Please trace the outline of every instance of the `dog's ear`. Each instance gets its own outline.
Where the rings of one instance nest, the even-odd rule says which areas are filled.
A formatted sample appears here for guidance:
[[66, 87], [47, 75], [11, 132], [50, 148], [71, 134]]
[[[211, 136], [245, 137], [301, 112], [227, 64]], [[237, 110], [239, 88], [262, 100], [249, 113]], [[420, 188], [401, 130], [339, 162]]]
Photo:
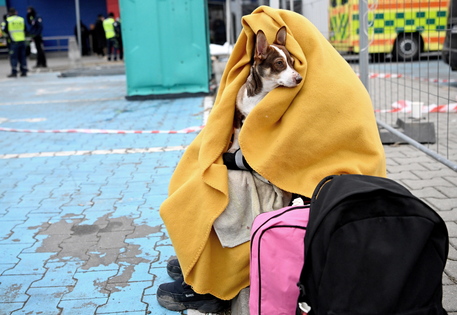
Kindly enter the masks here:
[[283, 26], [277, 31], [276, 38], [274, 44], [285, 46], [286, 45], [286, 41], [287, 31], [285, 26]]
[[260, 29], [257, 33], [256, 38], [256, 48], [255, 57], [265, 58], [269, 45], [266, 37], [263, 31], [261, 30]]

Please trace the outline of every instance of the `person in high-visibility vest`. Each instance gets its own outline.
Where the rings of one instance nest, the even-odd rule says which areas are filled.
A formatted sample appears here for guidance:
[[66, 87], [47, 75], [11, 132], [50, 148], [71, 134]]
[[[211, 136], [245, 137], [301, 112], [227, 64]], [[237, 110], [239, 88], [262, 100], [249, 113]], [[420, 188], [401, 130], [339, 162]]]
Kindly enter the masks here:
[[116, 29], [117, 29], [116, 24], [113, 13], [109, 13], [108, 18], [103, 21], [103, 26], [105, 31], [105, 35], [107, 42], [107, 60], [110, 61], [111, 59], [111, 55], [113, 55], [113, 61], [117, 61], [118, 48], [119, 46], [117, 38]]
[[1, 31], [0, 32], [0, 37], [6, 44], [8, 48], [10, 40], [6, 31], [6, 20], [8, 16], [9, 15], [5, 14], [1, 23], [0, 24]]
[[8, 15], [6, 22], [5, 30], [8, 35], [10, 40], [9, 45], [10, 63], [12, 68], [12, 72], [8, 77], [12, 78], [17, 76], [18, 72], [17, 67], [19, 62], [21, 75], [23, 77], [27, 76], [28, 69], [27, 69], [26, 46], [25, 39], [26, 27], [25, 22], [23, 18], [17, 15], [17, 11], [13, 8], [9, 8]]

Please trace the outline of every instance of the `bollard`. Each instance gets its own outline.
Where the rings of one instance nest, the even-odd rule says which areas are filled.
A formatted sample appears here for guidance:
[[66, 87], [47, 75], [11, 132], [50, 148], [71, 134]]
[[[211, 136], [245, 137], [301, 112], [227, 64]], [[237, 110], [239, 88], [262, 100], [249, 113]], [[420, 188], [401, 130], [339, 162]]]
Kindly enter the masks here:
[[80, 66], [81, 64], [81, 53], [78, 45], [74, 36], [68, 38], [68, 56], [70, 60], [72, 66]]
[[411, 102], [411, 115], [413, 119], [421, 119], [422, 117], [422, 108], [424, 104], [423, 102]]

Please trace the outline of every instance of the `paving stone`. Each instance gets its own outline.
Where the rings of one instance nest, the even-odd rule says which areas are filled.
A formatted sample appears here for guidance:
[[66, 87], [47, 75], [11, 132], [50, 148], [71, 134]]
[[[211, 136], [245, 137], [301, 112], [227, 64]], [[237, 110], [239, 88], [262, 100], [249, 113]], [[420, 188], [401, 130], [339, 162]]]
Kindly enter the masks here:
[[143, 301], [148, 304], [148, 311], [155, 315], [170, 315], [185, 314], [189, 314], [189, 311], [183, 312], [175, 312], [169, 311], [164, 308], [158, 304], [156, 295], [155, 294], [153, 295], [146, 295], [143, 297]]
[[[135, 223], [142, 224], [144, 224], [154, 226], [152, 225], [157, 226], [156, 224], [161, 225], [162, 223], [159, 212], [159, 208], [160, 202], [158, 205], [156, 202], [156, 208], [149, 206], [143, 206], [139, 207], [139, 212], [142, 215], [137, 218], [135, 218]], [[160, 197], [160, 200], [165, 199], [165, 197]]]
[[450, 182], [457, 186], [457, 172], [454, 172], [454, 174], [455, 176], [446, 175], [444, 178]]
[[457, 286], [455, 285], [452, 285], [448, 286], [443, 286], [443, 307], [449, 312], [453, 312], [457, 313]]
[[33, 283], [30, 287], [47, 287], [62, 286], [73, 287], [77, 281], [73, 277], [78, 267], [82, 265], [82, 261], [72, 261], [62, 262], [50, 262], [46, 263], [45, 267], [47, 270], [45, 274], [42, 279]]
[[138, 294], [151, 285], [151, 281], [146, 281], [144, 282], [129, 282], [123, 287], [116, 285], [112, 284], [108, 284], [107, 289], [111, 292], [108, 300], [107, 304], [102, 306], [97, 309], [97, 314], [109, 314], [117, 312], [119, 313], [124, 312], [146, 312], [147, 304], [142, 302]]
[[86, 253], [90, 257], [86, 261], [86, 263], [82, 266], [81, 270], [114, 270], [112, 269], [118, 270], [119, 266], [117, 263], [117, 259], [119, 255], [124, 249], [122, 248], [112, 248], [108, 249], [104, 248], [103, 249], [99, 248], [97, 243], [93, 244]]
[[0, 264], [0, 275], [1, 275], [6, 271], [15, 267], [17, 265], [14, 263], [2, 263], [4, 264]]
[[95, 212], [113, 212], [114, 208], [114, 203], [119, 200], [119, 198], [109, 199], [94, 199], [96, 198], [92, 199], [92, 203], [91, 207], [84, 211], [90, 213]]
[[446, 195], [441, 192], [442, 190], [441, 188], [437, 187], [426, 187], [426, 188], [418, 190], [414, 190], [414, 195], [419, 198], [421, 199], [433, 197], [431, 198], [446, 198]]
[[58, 306], [62, 311], [60, 315], [81, 315], [96, 314], [96, 310], [98, 306], [105, 304], [108, 298], [98, 298], [94, 296], [90, 296], [86, 299], [77, 299], [61, 300], [58, 305]]
[[444, 272], [443, 275], [442, 280], [443, 286], [446, 285], [453, 285], [455, 284], [453, 276], [449, 274], [449, 276], [447, 272]]
[[452, 210], [457, 209], [457, 198], [452, 199], [450, 198], [445, 198], [441, 199], [435, 198], [425, 198], [426, 201], [433, 205], [433, 208], [438, 211], [448, 211]]
[[2, 194], [1, 196], [2, 204], [12, 204], [17, 203], [24, 197], [25, 193], [20, 191], [12, 190], [5, 190]]
[[0, 253], [2, 253], [0, 256], [0, 264], [8, 264], [12, 263], [16, 264], [19, 260], [20, 259], [16, 257], [21, 253], [22, 249], [22, 248], [16, 244], [1, 244], [0, 242]]
[[18, 263], [12, 268], [4, 272], [3, 275], [17, 275], [19, 276], [32, 274], [35, 275], [42, 275], [46, 272], [46, 268], [44, 266], [46, 262], [50, 259], [49, 253], [22, 253], [16, 257], [20, 258], [19, 259]]
[[139, 200], [138, 202], [132, 201], [128, 201], [124, 203], [121, 202], [123, 201], [117, 202], [115, 203], [116, 215], [116, 216], [120, 216], [134, 218], [138, 217], [141, 215], [138, 209], [139, 206], [145, 203], [145, 200]]
[[169, 311], [162, 307], [158, 304], [157, 299], [156, 293], [159, 285], [163, 283], [167, 283], [173, 281], [167, 274], [166, 267], [154, 268], [150, 270], [154, 273], [154, 285], [145, 289], [144, 294], [142, 298], [144, 302], [148, 304], [148, 311], [151, 311], [151, 314], [166, 315], [177, 314], [177, 312], [173, 312]]
[[14, 303], [4, 302], [0, 301], [0, 310], [6, 314], [11, 314], [15, 311], [19, 310], [23, 307], [24, 303], [25, 302], [18, 302]]
[[413, 190], [422, 189], [426, 187], [436, 187], [440, 186], [447, 187], [452, 187], [452, 185], [448, 181], [443, 178], [438, 177], [436, 178], [424, 180], [423, 179], [419, 180], [402, 180], [402, 182]]
[[[19, 206], [20, 201], [18, 202], [13, 202], [11, 206], [7, 208], [9, 209], [8, 210], [1, 218], [2, 222], [9, 221], [23, 221], [27, 220], [28, 216], [31, 214], [29, 213], [38, 207], [36, 205], [27, 207], [23, 205]], [[7, 202], [2, 199], [2, 203]]]
[[[424, 171], [415, 169], [413, 170], [411, 171], [420, 178], [422, 179], [426, 179], [443, 178], [447, 176], [451, 173], [453, 173], [452, 170], [445, 168], [447, 169], [440, 169], [435, 171], [425, 170]], [[447, 185], [450, 186], [452, 185]]]
[[404, 180], [419, 180], [420, 178], [410, 171], [406, 171], [396, 172], [393, 173], [389, 171], [387, 174], [387, 177], [393, 180], [398, 182], [402, 182]]
[[57, 286], [53, 287], [33, 288], [27, 289], [27, 294], [30, 295], [30, 298], [21, 310], [16, 313], [21, 314], [33, 314], [40, 310], [43, 314], [50, 315], [59, 315], [60, 311], [57, 306], [62, 296], [70, 290], [66, 287], [62, 287]]
[[450, 186], [443, 187], [439, 186], [441, 187], [436, 187], [437, 189], [438, 190], [442, 192], [445, 196], [450, 198], [457, 199], [457, 191], [456, 187], [448, 187]]
[[119, 248], [123, 248], [126, 244], [124, 242], [126, 236], [131, 230], [127, 231], [121, 231], [111, 232], [99, 233], [98, 236], [100, 236], [99, 243], [98, 241], [97, 247], [101, 249]]
[[[1, 302], [13, 303], [20, 302], [24, 303], [29, 299], [29, 295], [25, 294], [31, 284], [35, 281], [40, 279], [43, 275], [33, 274], [26, 274], [19, 277], [16, 275], [4, 275], [0, 276], [0, 280], [1, 284], [0, 289]], [[2, 304], [0, 304], [0, 309], [1, 311]]]
[[1, 244], [9, 243], [12, 244], [22, 245], [26, 245], [30, 246], [34, 244], [36, 241], [34, 237], [36, 233], [37, 232], [29, 227], [24, 227], [21, 225], [17, 225], [19, 226], [15, 226], [12, 230], [12, 233], [5, 239], [0, 241]]
[[457, 214], [457, 209], [454, 209], [450, 211], [446, 211], [438, 212], [438, 213], [443, 219], [443, 220], [447, 222], [451, 221], [455, 221], [455, 218]]
[[59, 246], [60, 242], [61, 244], [61, 239], [50, 238], [46, 235], [37, 235], [35, 236], [36, 242], [31, 246], [26, 248], [21, 252], [24, 253], [55, 253], [59, 252], [61, 248]]
[[[446, 225], [448, 230], [449, 236], [451, 239], [452, 241], [452, 238], [457, 239], [457, 222], [455, 221], [453, 222], [446, 222]], [[457, 242], [456, 244], [456, 249], [457, 247]]]
[[388, 169], [388, 173], [391, 174], [399, 173], [409, 171], [409, 172], [414, 171], [420, 170], [427, 171], [427, 169], [420, 164], [418, 163], [413, 163], [407, 164], [397, 163], [397, 165], [389, 165]]
[[110, 284], [116, 283], [139, 282], [150, 282], [149, 286], [153, 284], [153, 276], [148, 273], [150, 266], [150, 262], [146, 259], [142, 259], [140, 263], [138, 263], [138, 257], [126, 259], [127, 258], [120, 259], [120, 263], [121, 267], [117, 276], [110, 278], [109, 281]]
[[143, 205], [145, 202], [145, 198], [144, 200], [143, 195], [148, 192], [149, 192], [149, 188], [143, 188], [145, 189], [134, 191], [136, 192], [127, 191], [123, 191], [122, 194], [122, 198], [118, 201], [115, 204], [115, 206], [125, 205], [129, 205], [138, 206]]
[[118, 271], [117, 269], [105, 270], [95, 270], [91, 269], [86, 271], [82, 270], [77, 271], [73, 276], [76, 282], [71, 292], [67, 293], [62, 297], [62, 301], [71, 300], [102, 299], [104, 302], [96, 305], [103, 305], [107, 300], [109, 292], [104, 288], [108, 279], [116, 275]]
[[2, 228], [0, 231], [0, 244], [6, 244], [11, 243], [11, 239], [10, 241], [9, 239], [14, 232], [13, 231], [14, 228], [19, 225], [25, 221], [25, 219], [23, 220], [18, 220], [12, 221], [14, 220], [8, 220], [2, 221]]
[[175, 256], [175, 252], [172, 245], [170, 240], [168, 239], [169, 240], [164, 240], [160, 242], [157, 242], [155, 247], [154, 247], [159, 253], [160, 251], [160, 259], [158, 262], [154, 263], [153, 268], [162, 267], [166, 267], [167, 263], [170, 258]]

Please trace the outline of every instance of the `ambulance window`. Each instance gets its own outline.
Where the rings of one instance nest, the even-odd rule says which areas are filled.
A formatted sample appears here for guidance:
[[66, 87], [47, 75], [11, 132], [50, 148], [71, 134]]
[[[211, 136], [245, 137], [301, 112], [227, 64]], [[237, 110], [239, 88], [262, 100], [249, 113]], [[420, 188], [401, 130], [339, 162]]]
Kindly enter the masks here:
[[346, 5], [344, 4], [348, 3], [348, 0], [342, 0], [342, 5]]
[[337, 0], [331, 0], [331, 5], [332, 7], [336, 7], [337, 5]]

